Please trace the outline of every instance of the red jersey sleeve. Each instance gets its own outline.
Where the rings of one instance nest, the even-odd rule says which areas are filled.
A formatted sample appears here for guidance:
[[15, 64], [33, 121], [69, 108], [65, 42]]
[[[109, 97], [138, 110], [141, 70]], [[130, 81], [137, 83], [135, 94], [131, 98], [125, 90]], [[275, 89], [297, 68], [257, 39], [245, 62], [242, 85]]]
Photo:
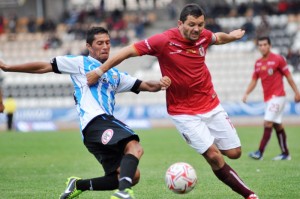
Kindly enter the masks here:
[[134, 46], [137, 52], [140, 56], [145, 55], [149, 55], [158, 56], [164, 47], [165, 43], [169, 40], [166, 39], [166, 35], [162, 34], [156, 34], [144, 40], [134, 43]]
[[278, 55], [278, 62], [279, 60], [278, 70], [285, 76], [289, 75], [290, 73], [287, 63], [285, 59], [285, 58], [280, 55]]
[[257, 60], [254, 66], [254, 70], [252, 75], [252, 79], [259, 79], [259, 69], [255, 66], [257, 66]]

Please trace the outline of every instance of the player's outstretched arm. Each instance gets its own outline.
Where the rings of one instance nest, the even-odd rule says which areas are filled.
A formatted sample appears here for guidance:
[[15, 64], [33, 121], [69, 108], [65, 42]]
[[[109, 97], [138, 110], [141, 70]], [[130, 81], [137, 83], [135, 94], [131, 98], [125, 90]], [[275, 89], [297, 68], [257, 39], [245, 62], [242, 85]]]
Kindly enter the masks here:
[[215, 34], [217, 38], [215, 45], [225, 44], [227, 43], [241, 39], [244, 35], [245, 34], [245, 30], [239, 29], [237, 29], [232, 31], [228, 34], [223, 32], [219, 32], [215, 33]]
[[34, 62], [22, 64], [14, 65], [8, 65], [1, 61], [0, 62], [0, 69], [7, 72], [16, 72], [33, 73], [44, 73], [51, 72], [53, 71], [52, 66], [50, 63], [46, 62]]
[[88, 85], [92, 85], [96, 83], [97, 82], [99, 77], [100, 77], [106, 72], [110, 69], [119, 64], [124, 60], [131, 57], [138, 56], [138, 54], [133, 45], [129, 45], [129, 46], [123, 48], [114, 56], [110, 58], [106, 61], [101, 66], [90, 72], [86, 74], [87, 78]]
[[291, 74], [290, 74], [286, 76], [286, 78], [288, 82], [293, 90], [295, 94], [295, 102], [300, 102], [300, 93], [295, 82], [294, 81]]
[[251, 93], [256, 86], [257, 82], [257, 79], [252, 79], [248, 86], [246, 91], [243, 97], [242, 101], [245, 103], [247, 102], [248, 95]]
[[142, 81], [142, 83], [140, 85], [139, 90], [142, 91], [156, 92], [162, 90], [166, 90], [171, 84], [171, 79], [167, 76], [165, 76], [161, 78], [160, 81], [151, 80], [147, 81]]

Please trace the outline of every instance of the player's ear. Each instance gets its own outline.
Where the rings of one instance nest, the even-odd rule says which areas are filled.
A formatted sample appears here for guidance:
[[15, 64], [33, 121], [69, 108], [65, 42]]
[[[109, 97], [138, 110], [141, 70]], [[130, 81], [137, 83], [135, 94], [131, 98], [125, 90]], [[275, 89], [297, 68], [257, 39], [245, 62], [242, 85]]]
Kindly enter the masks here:
[[177, 21], [177, 26], [179, 27], [184, 23], [180, 20]]
[[88, 43], [86, 43], [86, 47], [90, 53], [91, 50], [92, 52], [92, 46]]

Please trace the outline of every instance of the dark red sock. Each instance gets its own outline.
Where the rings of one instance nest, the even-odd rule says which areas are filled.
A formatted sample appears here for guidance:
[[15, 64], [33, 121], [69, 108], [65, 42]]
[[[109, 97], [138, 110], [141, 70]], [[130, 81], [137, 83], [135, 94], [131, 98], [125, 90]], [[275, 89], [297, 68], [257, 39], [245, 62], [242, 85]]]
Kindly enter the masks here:
[[264, 152], [265, 148], [269, 141], [271, 137], [272, 129], [273, 128], [265, 127], [264, 129], [264, 133], [260, 143], [259, 150], [261, 153], [262, 155]]
[[215, 174], [218, 178], [220, 180], [227, 185], [234, 191], [246, 198], [250, 195], [255, 193], [249, 189], [239, 177], [235, 171], [228, 165], [225, 162], [225, 165], [220, 169], [216, 171], [214, 171]]
[[280, 148], [281, 148], [282, 154], [287, 155], [289, 155], [288, 146], [287, 148], [286, 134], [284, 129], [280, 129], [282, 130], [276, 131], [276, 133], [278, 140]]

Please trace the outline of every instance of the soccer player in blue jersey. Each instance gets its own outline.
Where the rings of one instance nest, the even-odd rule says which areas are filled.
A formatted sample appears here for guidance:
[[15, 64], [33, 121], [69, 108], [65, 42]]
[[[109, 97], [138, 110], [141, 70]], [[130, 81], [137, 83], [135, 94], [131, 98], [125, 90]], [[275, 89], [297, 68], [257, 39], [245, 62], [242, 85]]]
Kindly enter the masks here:
[[0, 68], [5, 71], [16, 72], [39, 73], [53, 72], [58, 73], [70, 74], [75, 90], [74, 94], [80, 119], [80, 126], [84, 143], [87, 148], [96, 158], [102, 164], [105, 174], [104, 176], [90, 179], [83, 179], [76, 177], [72, 177], [68, 178], [66, 190], [61, 194], [60, 199], [66, 199], [75, 198], [84, 191], [89, 190], [117, 190], [111, 197], [111, 199], [127, 198], [129, 199], [134, 197], [131, 187], [138, 183], [140, 177], [140, 173], [137, 167], [140, 159], [143, 154], [143, 149], [139, 142], [139, 137], [127, 125], [116, 119], [113, 115], [115, 100], [115, 94], [121, 92], [126, 92], [130, 91], [136, 93], [143, 91], [155, 92], [161, 90], [167, 89], [172, 82], [167, 76], [162, 77], [160, 81], [142, 81], [116, 69], [111, 69], [101, 76], [96, 84], [90, 87], [87, 83], [86, 73], [95, 69], [108, 59], [110, 50], [110, 37], [108, 31], [101, 27], [93, 27], [87, 31], [86, 45], [89, 52], [89, 56], [58, 56], [52, 59], [50, 63], [46, 62], [35, 62], [16, 65], [7, 65], [0, 61]]

